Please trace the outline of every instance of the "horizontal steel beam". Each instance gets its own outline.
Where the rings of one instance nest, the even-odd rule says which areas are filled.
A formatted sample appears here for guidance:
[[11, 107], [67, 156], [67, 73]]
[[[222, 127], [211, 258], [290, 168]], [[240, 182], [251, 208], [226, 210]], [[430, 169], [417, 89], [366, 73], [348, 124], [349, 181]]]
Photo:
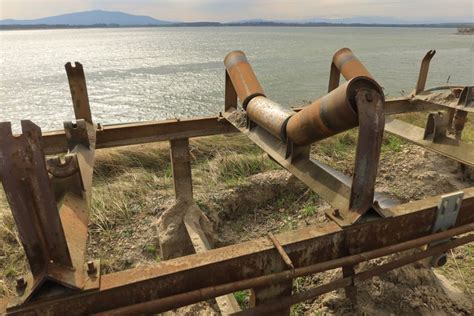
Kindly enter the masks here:
[[424, 139], [425, 129], [413, 125], [400, 120], [387, 118], [385, 129], [386, 131], [427, 149], [467, 165], [474, 167], [474, 145], [457, 141], [457, 140], [451, 138], [445, 137], [436, 142]]
[[[270, 267], [276, 271], [283, 271], [286, 266], [271, 241], [266, 237], [247, 242], [212, 250], [207, 252], [162, 262], [156, 265], [136, 268], [102, 276], [99, 290], [94, 292], [81, 293], [46, 302], [34, 302], [16, 309], [9, 310], [9, 314], [21, 314], [34, 311], [38, 314], [60, 315], [65, 313], [84, 314], [100, 312], [210, 287], [265, 275], [265, 271]], [[347, 249], [353, 250], [352, 254], [357, 254], [423, 237], [431, 234], [440, 198], [435, 197], [411, 203], [397, 206], [388, 210], [393, 217], [356, 225], [342, 229], [332, 222], [322, 227], [308, 227], [277, 235], [278, 239], [296, 268], [302, 267], [347, 256]], [[464, 190], [464, 196], [455, 227], [466, 225], [474, 222], [474, 188]]]
[[[181, 138], [189, 138], [239, 132], [230, 124], [225, 120], [213, 115], [213, 117], [207, 117], [187, 119], [156, 121], [136, 123], [105, 125], [97, 131], [97, 149], [123, 146], [163, 141]], [[62, 153], [67, 151], [67, 142], [64, 131], [43, 132], [43, 143], [45, 154], [55, 154]]]

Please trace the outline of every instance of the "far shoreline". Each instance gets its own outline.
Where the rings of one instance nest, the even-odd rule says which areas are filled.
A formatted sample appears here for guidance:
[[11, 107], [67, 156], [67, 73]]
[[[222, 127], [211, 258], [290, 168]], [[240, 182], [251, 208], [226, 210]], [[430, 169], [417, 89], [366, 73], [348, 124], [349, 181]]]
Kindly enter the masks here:
[[167, 28], [190, 27], [298, 27], [302, 28], [313, 27], [356, 27], [367, 28], [371, 27], [396, 28], [457, 28], [458, 30], [458, 34], [467, 34], [465, 33], [461, 33], [459, 30], [474, 29], [474, 24], [470, 25], [453, 23], [435, 24], [362, 24], [358, 23], [350, 24], [328, 23], [307, 23], [303, 24], [299, 23], [275, 23], [271, 22], [265, 23], [230, 23], [208, 22], [193, 22], [191, 23], [156, 24], [150, 25], [129, 25], [107, 24], [79, 25], [48, 25], [44, 24], [36, 25], [0, 25], [0, 31], [17, 30], [43, 30], [66, 29], [108, 29], [131, 28]]

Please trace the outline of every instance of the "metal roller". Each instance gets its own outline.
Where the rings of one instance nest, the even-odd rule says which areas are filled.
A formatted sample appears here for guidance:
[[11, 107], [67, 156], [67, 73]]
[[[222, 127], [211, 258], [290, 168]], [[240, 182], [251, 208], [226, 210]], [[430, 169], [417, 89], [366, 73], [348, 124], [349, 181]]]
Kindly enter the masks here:
[[383, 98], [383, 94], [379, 85], [373, 79], [366, 77], [357, 77], [345, 83], [318, 100], [307, 106], [290, 118], [287, 124], [287, 137], [294, 143], [298, 145], [307, 145], [334, 135], [358, 126], [358, 122], [357, 105], [355, 99], [357, 92], [363, 90], [376, 90]]
[[291, 116], [296, 113], [294, 111], [268, 99], [262, 96], [259, 96], [251, 99], [247, 106], [247, 115], [251, 120], [281, 140], [286, 141], [286, 125]]
[[349, 48], [342, 48], [335, 53], [333, 57], [333, 63], [338, 70], [339, 70], [343, 77], [347, 80], [360, 76], [368, 77], [369, 78], [374, 79], [370, 73], [360, 61], [353, 53]]
[[246, 109], [248, 104], [251, 99], [257, 96], [265, 96], [264, 92], [257, 79], [253, 70], [248, 61], [243, 51], [233, 51], [226, 56], [224, 60], [225, 67], [244, 109]]

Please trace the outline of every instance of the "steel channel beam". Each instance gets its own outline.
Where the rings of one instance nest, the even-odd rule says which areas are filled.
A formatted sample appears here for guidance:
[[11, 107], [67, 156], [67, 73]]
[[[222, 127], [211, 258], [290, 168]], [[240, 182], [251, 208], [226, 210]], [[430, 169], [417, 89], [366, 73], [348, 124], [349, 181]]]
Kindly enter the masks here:
[[[97, 134], [97, 138], [96, 149], [124, 146], [147, 143], [166, 141], [173, 139], [200, 137], [220, 134], [237, 133], [238, 131], [230, 124], [225, 120], [216, 116], [211, 117], [207, 117], [177, 120], [170, 120], [123, 124], [116, 124], [106, 125], [98, 129]], [[43, 141], [45, 154], [55, 154], [67, 152], [68, 147], [64, 131], [52, 131], [43, 134]]]
[[386, 119], [385, 130], [388, 132], [429, 150], [447, 157], [450, 159], [455, 160], [464, 164], [474, 167], [474, 145], [457, 141], [457, 140], [448, 137], [442, 138], [438, 142], [433, 142], [429, 140], [425, 140], [424, 137], [425, 130], [424, 129], [402, 121], [397, 119], [388, 118]]
[[30, 267], [32, 273], [35, 279], [40, 279], [47, 269], [51, 261], [72, 269], [73, 265], [57, 206], [53, 190], [51, 189], [44, 156], [41, 145], [41, 129], [30, 121], [21, 121], [23, 135], [18, 137], [12, 136], [11, 123], [0, 123], [0, 173], [2, 184], [9, 202]]
[[[281, 269], [285, 265], [271, 241], [266, 237], [247, 242], [212, 250], [207, 252], [162, 262], [154, 266], [142, 267], [102, 276], [99, 291], [75, 294], [63, 298], [44, 302], [34, 302], [16, 309], [8, 310], [12, 314], [34, 311], [38, 314], [60, 315], [66, 313], [85, 314], [99, 312], [187, 292], [264, 275], [269, 265]], [[343, 229], [332, 223], [322, 227], [308, 227], [281, 234], [276, 236], [292, 261], [296, 268], [343, 257], [347, 246], [354, 250], [354, 254], [365, 252], [430, 235], [435, 218], [440, 197], [428, 199], [397, 206], [389, 210], [393, 217], [351, 226]], [[474, 222], [474, 188], [464, 189], [464, 197], [455, 227], [466, 225]]]
[[83, 66], [79, 62], [75, 62], [75, 67], [69, 61], [65, 66], [71, 93], [75, 115], [76, 119], [83, 119], [89, 123], [92, 123], [92, 117], [87, 90], [87, 88]]
[[445, 251], [465, 244], [474, 241], [474, 235], [470, 233], [470, 235], [462, 237], [430, 249], [410, 255], [405, 256], [400, 259], [397, 259], [368, 270], [347, 277], [345, 276], [341, 279], [301, 292], [297, 294], [280, 299], [271, 301], [255, 308], [248, 309], [238, 313], [234, 314], [235, 316], [266, 315], [278, 310], [316, 297], [335, 290], [344, 286], [345, 287], [351, 286], [354, 282], [358, 284], [373, 277], [415, 262]]
[[430, 63], [436, 52], [435, 50], [431, 50], [427, 52], [422, 61], [420, 68], [418, 79], [415, 90], [415, 94], [422, 92], [425, 88], [429, 70]]
[[[119, 124], [115, 124], [105, 125], [97, 131], [97, 149], [125, 146], [139, 144], [165, 141], [178, 138], [189, 138], [234, 133], [239, 132], [233, 125], [217, 116], [208, 117], [176, 120], [153, 121], [137, 123]], [[384, 112], [386, 115], [442, 109], [443, 107], [458, 108], [458, 106], [442, 105], [423, 100], [408, 98], [387, 99], [384, 108]], [[43, 133], [44, 152], [49, 155], [63, 153], [67, 151], [67, 142], [65, 136], [64, 131], [53, 131]], [[296, 107], [295, 111], [301, 110], [301, 107]], [[229, 103], [233, 108], [234, 103]]]
[[[299, 179], [336, 209], [341, 210], [345, 210], [349, 209], [351, 192], [351, 178], [343, 174], [320, 162], [304, 157], [297, 159], [290, 160], [285, 158], [286, 149], [284, 144], [264, 129], [256, 125], [250, 129], [244, 128], [243, 127], [238, 129], [257, 145], [279, 164]], [[396, 204], [396, 202], [387, 198], [380, 194], [375, 192], [375, 197], [382, 209]], [[222, 114], [232, 123], [235, 118], [231, 112]], [[341, 220], [337, 217], [339, 225], [347, 225], [350, 221]], [[239, 122], [233, 122], [237, 127]], [[382, 216], [386, 214], [381, 209]]]
[[[192, 216], [185, 216], [184, 221], [185, 226], [196, 253], [204, 253], [212, 249], [212, 248], [208, 240], [203, 231], [198, 219], [197, 220]], [[222, 314], [227, 315], [237, 312], [241, 310], [239, 305], [237, 301], [232, 293], [217, 297], [215, 299]]]

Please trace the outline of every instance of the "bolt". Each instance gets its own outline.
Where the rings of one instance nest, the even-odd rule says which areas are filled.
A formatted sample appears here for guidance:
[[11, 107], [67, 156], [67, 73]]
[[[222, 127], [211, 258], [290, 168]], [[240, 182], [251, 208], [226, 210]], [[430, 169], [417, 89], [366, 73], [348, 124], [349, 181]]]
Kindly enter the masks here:
[[371, 93], [370, 92], [366, 92], [365, 95], [366, 99], [368, 102], [372, 102], [373, 101], [373, 97]]
[[432, 258], [432, 260], [431, 265], [436, 268], [438, 268], [444, 266], [447, 262], [447, 257], [446, 253], [442, 253], [444, 254], [441, 254]]
[[341, 215], [339, 209], [335, 209], [333, 212], [333, 215], [336, 217], [341, 217]]
[[25, 288], [27, 284], [27, 283], [23, 277], [18, 277], [20, 278], [17, 278], [16, 282], [16, 286], [17, 290], [21, 290]]
[[87, 264], [88, 270], [87, 268], [87, 273], [90, 274], [94, 274], [96, 271], [96, 269], [93, 261], [88, 261]]

